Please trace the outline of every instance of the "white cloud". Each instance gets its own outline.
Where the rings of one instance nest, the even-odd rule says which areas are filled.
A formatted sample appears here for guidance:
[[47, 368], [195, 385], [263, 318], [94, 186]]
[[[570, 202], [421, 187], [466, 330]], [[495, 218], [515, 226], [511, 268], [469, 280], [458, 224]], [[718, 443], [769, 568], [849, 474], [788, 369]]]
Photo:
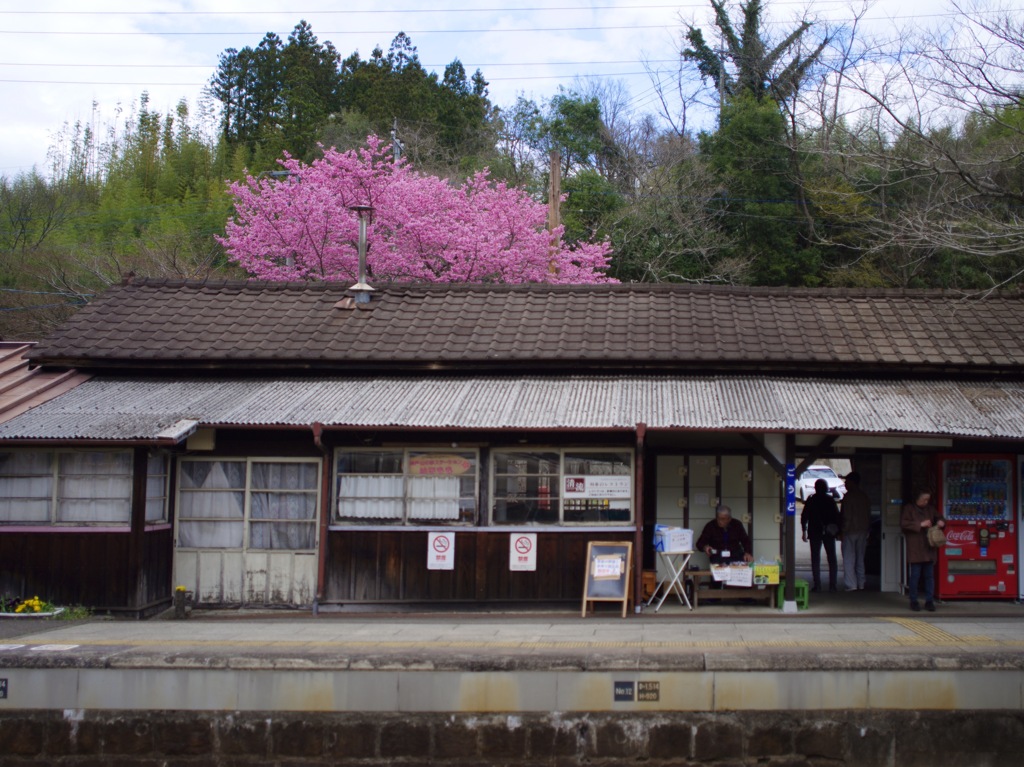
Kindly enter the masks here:
[[[209, 4], [191, 0], [90, 0], [40, 0], [23, 10], [0, 10], [0, 85], [6, 115], [0, 123], [0, 175], [13, 175], [37, 166], [45, 173], [47, 148], [64, 123], [91, 122], [96, 102], [102, 120], [112, 121], [119, 105], [127, 113], [143, 91], [149, 92], [151, 109], [167, 113], [184, 97], [194, 107], [224, 48], [257, 45], [265, 32], [274, 31], [284, 40], [300, 18], [308, 21], [321, 41], [330, 40], [344, 57], [357, 50], [364, 59], [377, 44], [386, 51], [396, 32], [406, 31], [418, 49], [422, 63], [438, 72], [457, 56], [471, 73], [479, 67], [489, 81], [492, 102], [509, 105], [521, 91], [540, 99], [554, 94], [560, 84], [569, 86], [577, 75], [599, 75], [626, 81], [638, 106], [651, 103], [650, 81], [643, 72], [642, 59], [673, 59], [677, 54], [682, 18], [696, 18], [709, 28], [707, 0], [591, 0], [482, 0], [470, 6], [451, 0], [423, 4], [410, 0], [377, 0], [356, 14], [354, 4], [328, 4], [321, 0], [286, 4], [279, 0], [221, 0], [212, 14]], [[875, 19], [898, 16], [909, 22], [916, 7], [934, 15], [936, 6], [923, 0], [877, 0], [869, 14]], [[851, 18], [846, 1], [817, 0], [811, 11], [831, 18]], [[772, 16], [788, 21], [805, 7], [790, 0], [768, 0]]]

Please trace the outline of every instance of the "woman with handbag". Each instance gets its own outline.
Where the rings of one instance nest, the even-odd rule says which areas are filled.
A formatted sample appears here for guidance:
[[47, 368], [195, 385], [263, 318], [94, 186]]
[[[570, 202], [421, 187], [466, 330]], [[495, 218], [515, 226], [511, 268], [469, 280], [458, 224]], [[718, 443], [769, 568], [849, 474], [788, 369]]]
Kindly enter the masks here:
[[914, 611], [920, 611], [921, 607], [918, 599], [919, 587], [924, 591], [925, 609], [932, 612], [936, 609], [934, 601], [934, 566], [937, 559], [938, 542], [934, 544], [929, 541], [929, 530], [934, 527], [939, 530], [945, 527], [945, 520], [931, 504], [931, 492], [926, 489], [920, 489], [915, 492], [915, 499], [913, 503], [905, 504], [902, 510], [900, 523], [906, 542], [906, 554], [910, 569], [909, 589], [910, 609]]

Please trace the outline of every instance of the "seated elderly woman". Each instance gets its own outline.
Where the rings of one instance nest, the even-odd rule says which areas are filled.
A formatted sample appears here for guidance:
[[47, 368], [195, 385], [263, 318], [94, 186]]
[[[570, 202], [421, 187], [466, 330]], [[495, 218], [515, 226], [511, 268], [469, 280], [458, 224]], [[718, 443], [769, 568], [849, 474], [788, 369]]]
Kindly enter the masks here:
[[716, 509], [714, 519], [707, 523], [698, 539], [696, 548], [708, 555], [711, 564], [726, 564], [738, 561], [753, 562], [752, 543], [742, 523], [732, 518], [731, 509], [725, 505], [719, 505]]

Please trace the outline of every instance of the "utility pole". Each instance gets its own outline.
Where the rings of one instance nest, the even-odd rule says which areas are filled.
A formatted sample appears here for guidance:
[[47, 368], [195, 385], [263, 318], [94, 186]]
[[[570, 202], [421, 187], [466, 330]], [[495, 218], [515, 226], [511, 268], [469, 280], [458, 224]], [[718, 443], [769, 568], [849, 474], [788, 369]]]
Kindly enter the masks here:
[[404, 146], [398, 138], [398, 128], [397, 117], [394, 117], [391, 135], [393, 154], [393, 161], [397, 164], [401, 157], [404, 150]]
[[549, 200], [547, 228], [551, 234], [551, 257], [549, 261], [549, 273], [557, 274], [558, 270], [555, 262], [554, 255], [557, 250], [558, 244], [554, 230], [560, 226], [560, 152], [556, 149], [552, 149], [550, 153], [549, 180]]

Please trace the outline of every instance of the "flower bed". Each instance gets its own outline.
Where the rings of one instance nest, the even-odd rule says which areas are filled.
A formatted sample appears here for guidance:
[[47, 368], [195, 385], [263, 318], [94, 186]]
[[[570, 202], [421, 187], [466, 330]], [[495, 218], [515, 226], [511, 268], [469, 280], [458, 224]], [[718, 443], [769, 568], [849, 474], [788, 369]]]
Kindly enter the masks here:
[[56, 606], [35, 596], [29, 599], [24, 599], [5, 596], [0, 598], [0, 618], [50, 617], [57, 616], [64, 612], [65, 608]]

